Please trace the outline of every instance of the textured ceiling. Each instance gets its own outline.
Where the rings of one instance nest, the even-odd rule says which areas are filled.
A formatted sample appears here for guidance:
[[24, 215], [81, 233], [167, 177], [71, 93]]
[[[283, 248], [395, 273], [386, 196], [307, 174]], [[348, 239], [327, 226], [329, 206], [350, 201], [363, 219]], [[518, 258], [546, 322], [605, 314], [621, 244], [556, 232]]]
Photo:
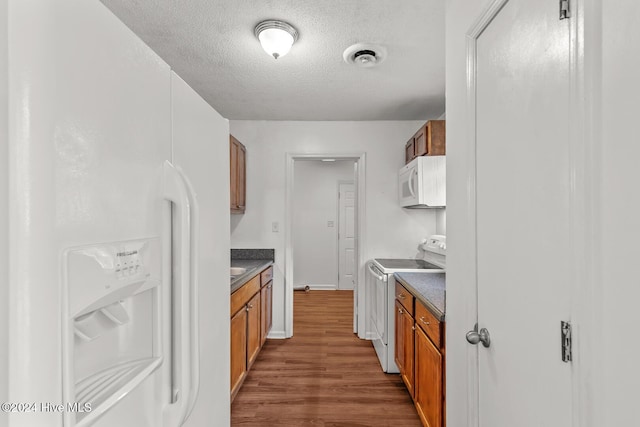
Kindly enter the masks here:
[[[221, 114], [228, 119], [277, 120], [417, 120], [439, 117], [444, 111], [445, 74], [444, 33], [444, 0], [125, 0], [101, 0], [115, 14], [153, 49], [191, 86]], [[300, 37], [287, 56], [276, 60], [266, 55], [253, 33], [254, 26], [263, 19], [278, 19], [287, 21], [298, 29]], [[344, 49], [356, 43], [375, 43], [387, 48], [387, 60], [373, 68], [361, 68], [344, 63], [342, 56]]]

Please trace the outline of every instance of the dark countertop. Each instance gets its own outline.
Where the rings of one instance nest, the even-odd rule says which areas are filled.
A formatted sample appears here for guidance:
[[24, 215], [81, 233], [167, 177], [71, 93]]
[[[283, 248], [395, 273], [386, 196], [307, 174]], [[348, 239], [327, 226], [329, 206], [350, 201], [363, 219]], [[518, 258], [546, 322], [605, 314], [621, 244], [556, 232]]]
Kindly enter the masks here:
[[446, 273], [407, 273], [395, 273], [394, 275], [397, 281], [407, 288], [410, 292], [416, 296], [434, 316], [442, 322], [445, 321]]
[[248, 270], [241, 275], [231, 278], [230, 285], [230, 293], [234, 292], [266, 268], [273, 264], [273, 260], [269, 259], [231, 259], [231, 267], [238, 267], [245, 268]]

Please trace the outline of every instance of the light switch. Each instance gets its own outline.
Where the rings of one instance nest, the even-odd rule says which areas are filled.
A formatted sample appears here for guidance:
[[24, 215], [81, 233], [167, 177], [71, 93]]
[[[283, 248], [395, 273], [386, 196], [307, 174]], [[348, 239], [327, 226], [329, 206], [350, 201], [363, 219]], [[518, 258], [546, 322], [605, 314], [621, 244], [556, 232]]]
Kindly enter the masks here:
[[272, 222], [272, 232], [276, 233], [279, 232], [279, 223], [277, 222]]
[[327, 224], [328, 227], [334, 227], [334, 221], [328, 221]]

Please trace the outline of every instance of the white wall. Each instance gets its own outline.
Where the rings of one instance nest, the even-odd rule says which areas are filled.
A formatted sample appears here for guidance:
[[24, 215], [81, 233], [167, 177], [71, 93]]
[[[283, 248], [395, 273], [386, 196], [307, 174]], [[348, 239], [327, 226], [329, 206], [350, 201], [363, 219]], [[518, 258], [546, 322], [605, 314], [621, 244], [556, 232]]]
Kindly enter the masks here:
[[637, 361], [640, 350], [640, 342], [634, 338], [640, 319], [638, 304], [640, 300], [640, 277], [638, 270], [640, 231], [640, 194], [638, 188], [640, 181], [640, 169], [638, 165], [640, 150], [638, 127], [640, 84], [638, 73], [640, 66], [640, 3], [634, 0], [603, 0], [601, 17], [602, 27], [602, 102], [598, 103], [601, 109], [602, 125], [601, 150], [596, 154], [602, 161], [602, 176], [600, 212], [602, 219], [602, 336], [601, 348], [605, 351], [601, 366], [604, 376], [603, 391], [604, 419], [601, 425], [611, 426], [638, 425], [637, 405], [640, 376]]
[[399, 208], [397, 197], [397, 172], [404, 163], [404, 144], [425, 121], [351, 122], [304, 122], [230, 121], [231, 133], [247, 146], [247, 209], [245, 215], [231, 215], [231, 245], [235, 248], [275, 248], [273, 333], [284, 334], [284, 260], [285, 238], [284, 233], [271, 233], [271, 222], [279, 222], [282, 231], [285, 218], [285, 153], [353, 153], [366, 152], [366, 221], [364, 239], [364, 257], [415, 257], [418, 253], [417, 247], [421, 238], [435, 233], [435, 212], [428, 210], [411, 210]]
[[[354, 160], [332, 162], [312, 161], [296, 161], [294, 165], [294, 193], [293, 208], [294, 212], [293, 223], [293, 259], [294, 267], [293, 274], [294, 286], [305, 285], [326, 285], [337, 287], [338, 283], [338, 248], [337, 241], [338, 219], [338, 203], [337, 199], [338, 181], [354, 181]], [[333, 227], [328, 227], [328, 221], [333, 221]]]
[[[8, 143], [8, 100], [8, 51], [8, 37], [7, 0], [0, 0], [0, 402], [6, 402], [8, 398], [8, 356], [7, 352], [8, 332], [8, 285], [9, 281], [8, 268], [8, 229], [9, 225], [8, 218]], [[7, 424], [7, 415], [0, 411], [0, 427]]]
[[463, 337], [465, 332], [470, 329], [466, 319], [467, 306], [476, 303], [468, 300], [464, 291], [466, 283], [475, 282], [475, 277], [469, 273], [467, 266], [475, 261], [473, 248], [469, 247], [467, 237], [471, 231], [467, 229], [466, 208], [467, 183], [465, 179], [467, 170], [471, 164], [471, 153], [466, 153], [466, 45], [465, 34], [491, 0], [448, 0], [446, 14], [446, 93], [447, 141], [447, 290], [446, 306], [447, 360], [446, 366], [447, 424], [453, 426], [467, 426], [467, 376], [466, 342]]

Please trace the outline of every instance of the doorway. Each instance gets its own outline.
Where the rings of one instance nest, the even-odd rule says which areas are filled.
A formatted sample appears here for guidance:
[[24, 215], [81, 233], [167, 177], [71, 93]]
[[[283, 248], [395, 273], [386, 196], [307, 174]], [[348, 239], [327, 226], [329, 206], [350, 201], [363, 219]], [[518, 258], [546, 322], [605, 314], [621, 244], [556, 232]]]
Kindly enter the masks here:
[[364, 219], [364, 154], [348, 155], [323, 154], [305, 155], [287, 154], [287, 171], [285, 238], [285, 337], [293, 337], [293, 289], [353, 289], [353, 323], [354, 333], [359, 331], [359, 319], [365, 320], [364, 312], [360, 315], [359, 310], [365, 310], [364, 287], [360, 282], [359, 266], [363, 265], [361, 245], [361, 238]]

